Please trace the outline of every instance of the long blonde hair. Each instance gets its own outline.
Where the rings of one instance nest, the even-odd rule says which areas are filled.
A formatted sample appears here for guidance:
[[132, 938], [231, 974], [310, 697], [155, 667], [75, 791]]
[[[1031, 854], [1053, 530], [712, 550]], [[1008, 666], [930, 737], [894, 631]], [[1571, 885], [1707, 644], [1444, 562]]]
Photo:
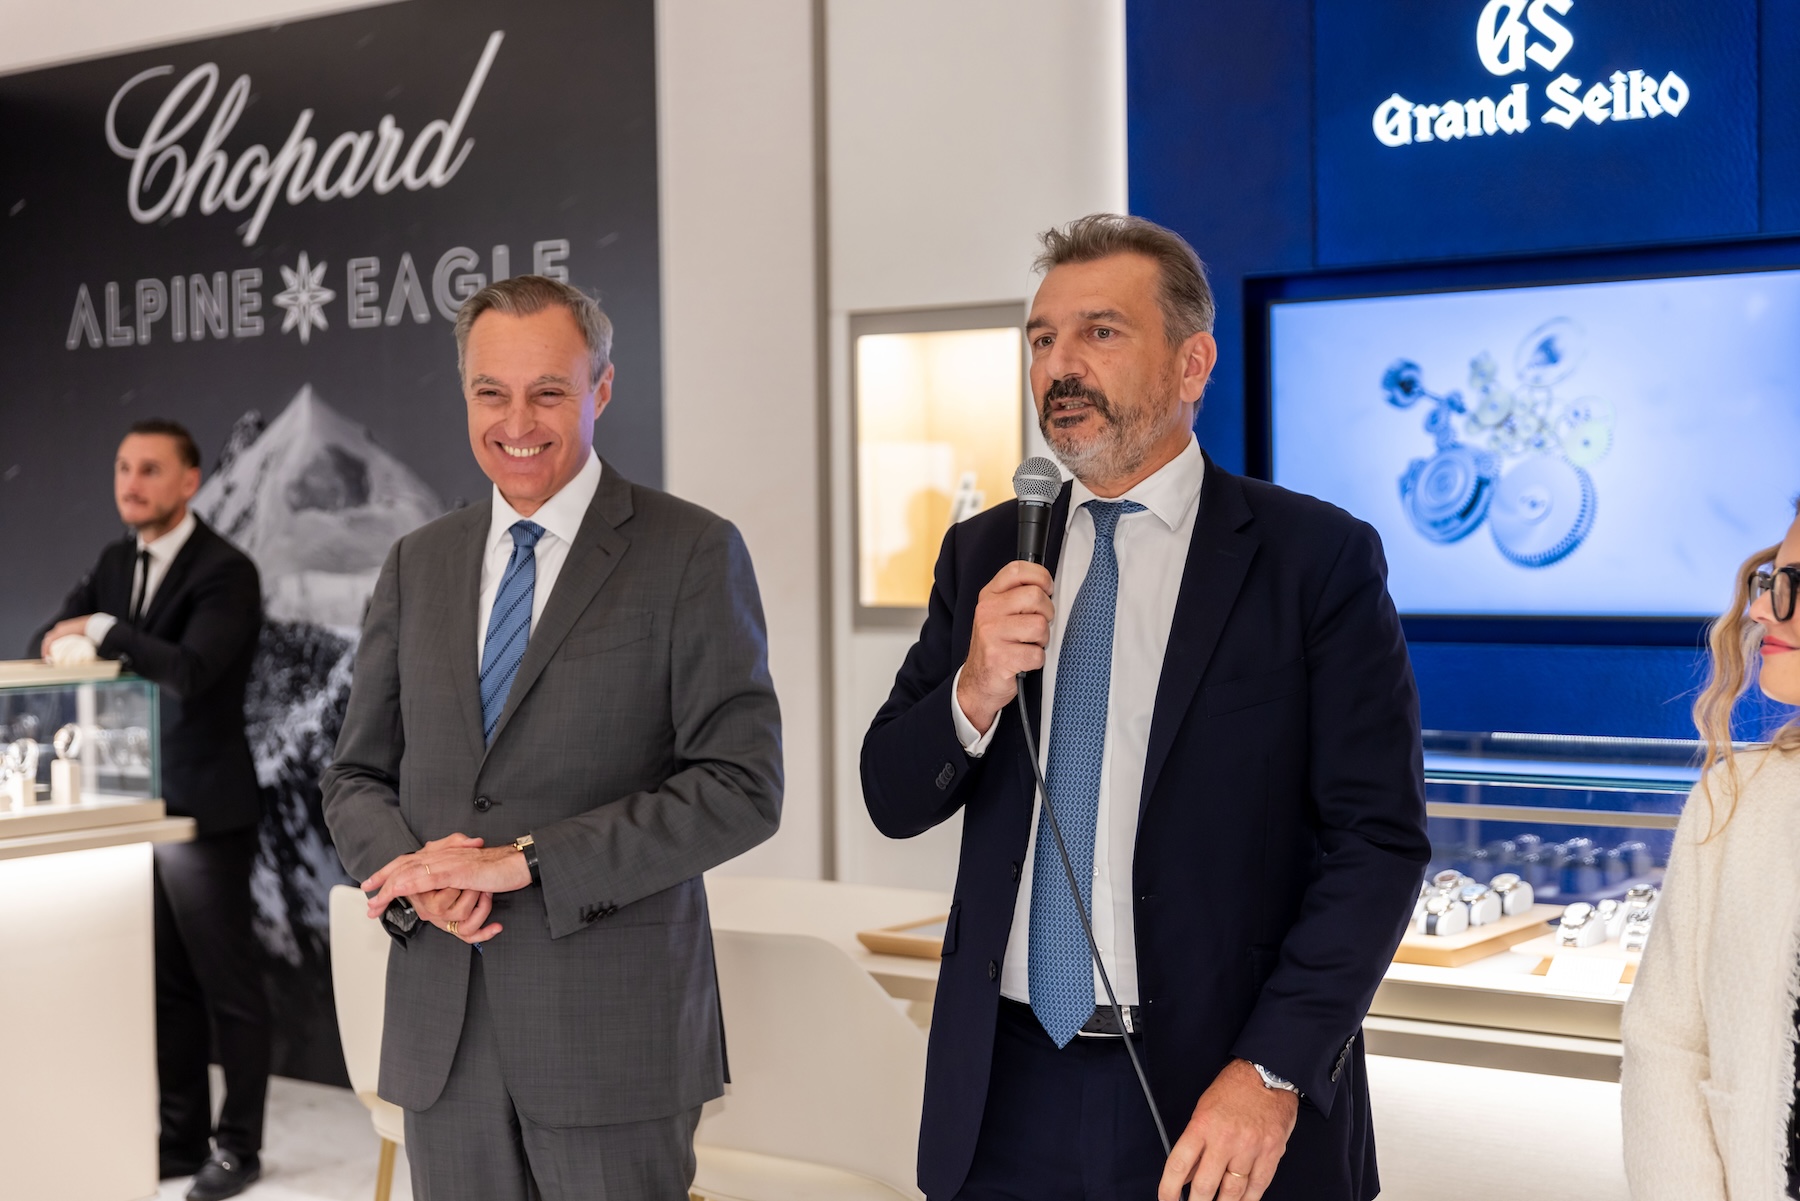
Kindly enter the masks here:
[[[1779, 550], [1779, 545], [1759, 550], [1747, 558], [1738, 568], [1731, 605], [1709, 628], [1710, 668], [1708, 680], [1694, 706], [1693, 717], [1705, 747], [1701, 788], [1712, 810], [1706, 840], [1721, 832], [1735, 814], [1741, 783], [1732, 735], [1731, 715], [1737, 701], [1754, 685], [1763, 629], [1748, 616], [1755, 574], [1772, 562]], [[1800, 750], [1800, 716], [1793, 717], [1773, 732], [1767, 744], [1780, 751]], [[1713, 769], [1722, 763], [1729, 783], [1721, 818], [1719, 799], [1712, 794], [1711, 777]]]

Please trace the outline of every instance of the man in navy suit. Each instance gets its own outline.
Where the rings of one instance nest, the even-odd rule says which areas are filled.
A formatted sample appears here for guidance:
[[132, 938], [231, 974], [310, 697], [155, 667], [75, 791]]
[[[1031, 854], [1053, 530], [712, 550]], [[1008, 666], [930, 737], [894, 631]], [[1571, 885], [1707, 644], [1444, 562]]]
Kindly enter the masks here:
[[[1212, 297], [1195, 252], [1175, 234], [1141, 219], [1097, 214], [1044, 234], [1043, 279], [1028, 320], [1032, 388], [1045, 438], [1073, 477], [1054, 504], [1044, 566], [1015, 561], [1017, 507], [1009, 502], [950, 529], [938, 560], [927, 619], [864, 743], [861, 779], [872, 820], [889, 837], [912, 837], [962, 811], [965, 828], [931, 1031], [918, 1176], [930, 1200], [1176, 1198], [1365, 1201], [1379, 1192], [1359, 1027], [1405, 926], [1428, 857], [1416, 691], [1376, 532], [1324, 502], [1226, 473], [1202, 453], [1191, 430], [1215, 357]], [[1024, 690], [1050, 793], [1127, 1031], [1106, 1004], [1059, 858], [1041, 813], [1015, 702], [1017, 672], [1036, 672]], [[1166, 1159], [1125, 1050], [1132, 1038], [1176, 1146]]]

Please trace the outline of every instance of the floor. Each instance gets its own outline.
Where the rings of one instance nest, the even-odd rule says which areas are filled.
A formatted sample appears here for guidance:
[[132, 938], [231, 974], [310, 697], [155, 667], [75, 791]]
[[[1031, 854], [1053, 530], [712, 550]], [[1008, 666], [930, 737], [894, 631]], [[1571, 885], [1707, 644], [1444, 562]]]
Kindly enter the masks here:
[[[255, 1201], [370, 1201], [374, 1195], [379, 1143], [365, 1109], [349, 1090], [276, 1077], [270, 1083], [262, 1181], [243, 1195]], [[392, 1201], [412, 1201], [409, 1172], [403, 1149], [397, 1159]], [[183, 1179], [162, 1182], [156, 1201], [180, 1201], [190, 1182]]]
[[[1369, 1069], [1383, 1185], [1382, 1201], [1440, 1201], [1447, 1188], [1466, 1196], [1506, 1196], [1521, 1191], [1523, 1165], [1529, 1165], [1532, 1201], [1628, 1201], [1621, 1161], [1618, 1085], [1371, 1056]], [[276, 1078], [271, 1085], [263, 1181], [244, 1195], [254, 1201], [367, 1201], [373, 1199], [378, 1143], [362, 1105], [346, 1090]], [[412, 1201], [404, 1150], [396, 1167], [393, 1201]], [[180, 1201], [187, 1181], [164, 1182], [157, 1201]]]

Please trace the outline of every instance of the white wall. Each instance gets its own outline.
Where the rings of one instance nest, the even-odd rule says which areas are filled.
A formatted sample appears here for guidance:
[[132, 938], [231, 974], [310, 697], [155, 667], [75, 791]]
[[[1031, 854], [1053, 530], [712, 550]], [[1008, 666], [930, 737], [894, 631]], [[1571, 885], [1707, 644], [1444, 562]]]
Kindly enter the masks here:
[[862, 734], [889, 690], [912, 635], [852, 630], [848, 316], [857, 312], [1026, 300], [1035, 286], [1030, 270], [1038, 231], [1087, 213], [1125, 208], [1124, 0], [910, 0], [906, 3], [826, 0], [830, 260], [833, 605], [837, 870], [845, 880], [946, 889], [952, 888], [960, 820], [906, 843], [887, 840], [874, 830], [862, 805], [857, 760]]
[[732, 872], [813, 877], [822, 874], [825, 817], [824, 664], [816, 220], [813, 8], [811, 0], [660, 0], [657, 7], [664, 335], [665, 480], [669, 489], [730, 517], [741, 528], [755, 563], [769, 627], [771, 667], [782, 705], [787, 786], [782, 828], [774, 839], [729, 865]]

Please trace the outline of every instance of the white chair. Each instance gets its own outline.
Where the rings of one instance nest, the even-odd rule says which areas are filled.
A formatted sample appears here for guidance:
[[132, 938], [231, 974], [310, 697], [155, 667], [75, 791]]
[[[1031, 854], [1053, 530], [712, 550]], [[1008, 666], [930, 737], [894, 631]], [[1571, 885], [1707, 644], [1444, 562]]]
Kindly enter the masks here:
[[732, 1082], [725, 1097], [707, 1105], [696, 1137], [697, 1173], [693, 1194], [708, 1201], [923, 1201], [916, 1187], [916, 1149], [924, 1083], [925, 1035], [869, 975], [842, 950], [820, 938], [804, 935], [716, 930], [715, 944]]
[[374, 1201], [390, 1201], [397, 1148], [404, 1144], [403, 1109], [377, 1096], [390, 937], [366, 915], [367, 901], [356, 887], [342, 885], [331, 888], [329, 899], [330, 947], [334, 996], [343, 1051], [352, 1089], [370, 1112], [373, 1126], [381, 1142]]

